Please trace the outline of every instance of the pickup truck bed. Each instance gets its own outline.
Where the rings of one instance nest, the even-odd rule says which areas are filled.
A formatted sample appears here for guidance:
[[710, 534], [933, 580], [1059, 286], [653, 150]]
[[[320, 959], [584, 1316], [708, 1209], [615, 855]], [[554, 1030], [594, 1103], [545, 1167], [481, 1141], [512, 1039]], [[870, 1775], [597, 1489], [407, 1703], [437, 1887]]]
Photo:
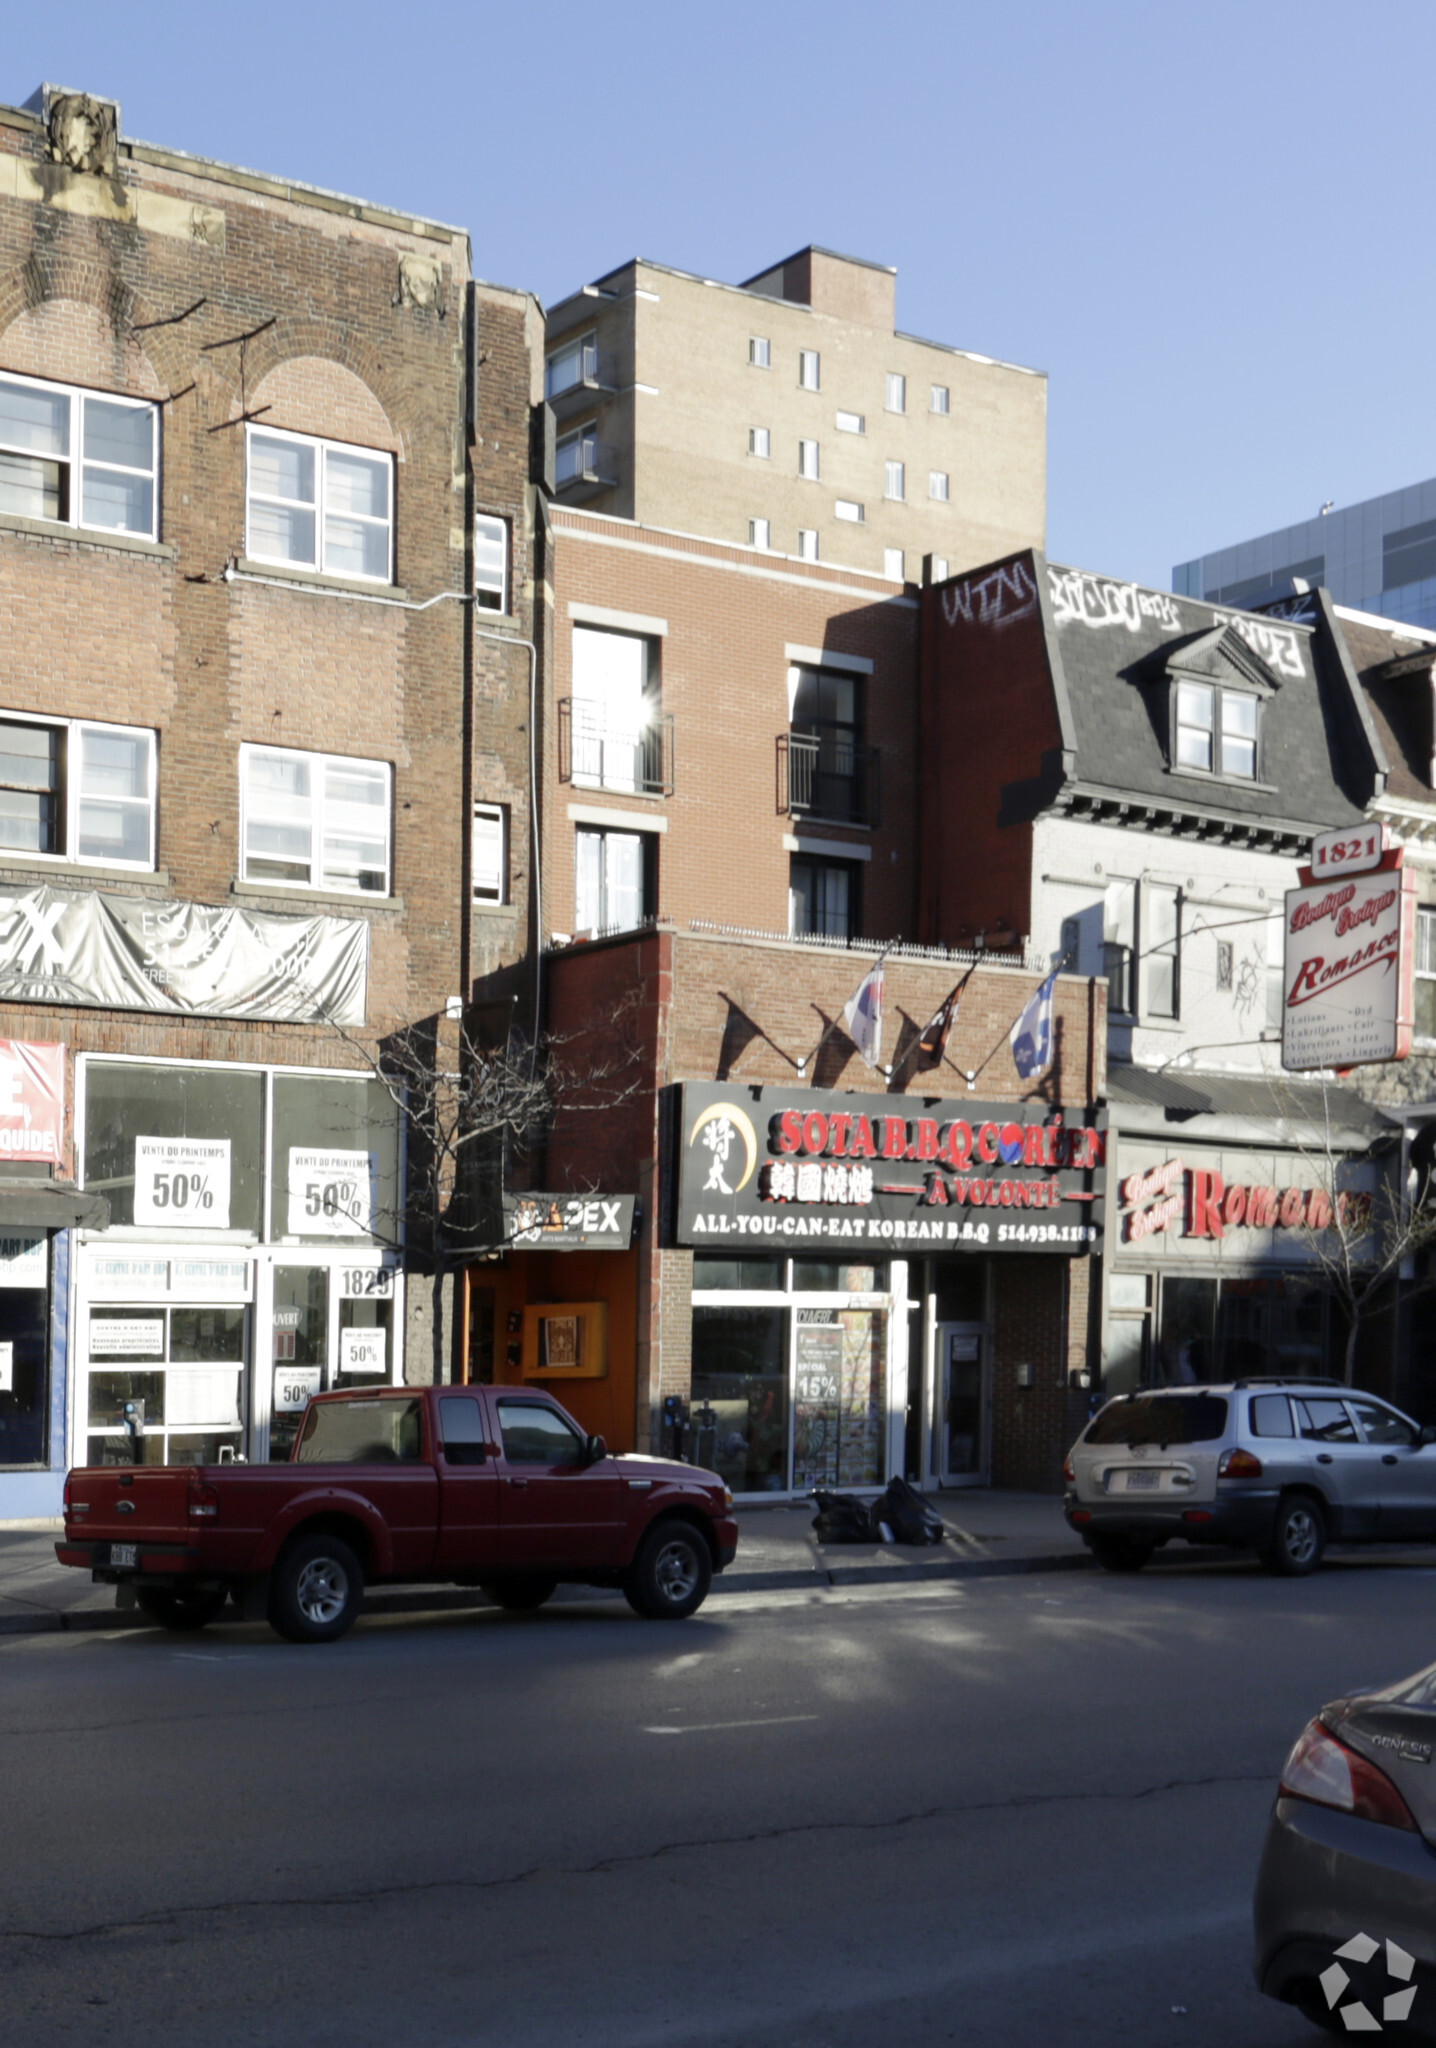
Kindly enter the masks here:
[[358, 1617], [365, 1583], [422, 1582], [481, 1586], [507, 1607], [536, 1608], [563, 1582], [618, 1587], [639, 1614], [681, 1619], [702, 1604], [714, 1574], [732, 1562], [738, 1544], [731, 1495], [718, 1475], [679, 1463], [636, 1455], [611, 1456], [545, 1392], [515, 1387], [437, 1388], [328, 1393], [311, 1400], [288, 1463], [262, 1465], [78, 1467], [67, 1477], [60, 1561], [117, 1585], [117, 1601], [173, 1629], [201, 1628], [232, 1598], [292, 1641], [336, 1640]]

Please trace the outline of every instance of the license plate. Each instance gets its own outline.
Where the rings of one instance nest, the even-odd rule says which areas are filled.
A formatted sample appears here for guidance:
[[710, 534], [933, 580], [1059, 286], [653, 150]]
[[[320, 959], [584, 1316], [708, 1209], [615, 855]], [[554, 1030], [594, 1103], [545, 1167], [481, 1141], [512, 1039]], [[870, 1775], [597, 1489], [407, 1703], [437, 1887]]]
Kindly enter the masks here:
[[110, 1547], [110, 1563], [112, 1567], [135, 1567], [137, 1563], [137, 1544], [112, 1543]]
[[1154, 1490], [1160, 1490], [1160, 1474], [1154, 1471], [1138, 1470], [1126, 1471], [1124, 1490], [1128, 1492]]

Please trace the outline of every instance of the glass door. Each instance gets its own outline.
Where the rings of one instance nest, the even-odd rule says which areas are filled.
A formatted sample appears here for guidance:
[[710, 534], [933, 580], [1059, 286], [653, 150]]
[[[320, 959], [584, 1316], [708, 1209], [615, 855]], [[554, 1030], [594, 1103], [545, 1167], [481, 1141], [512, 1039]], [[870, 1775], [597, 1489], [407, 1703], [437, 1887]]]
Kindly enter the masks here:
[[987, 1344], [983, 1326], [940, 1322], [935, 1329], [936, 1392], [937, 1398], [934, 1422], [934, 1469], [942, 1486], [984, 1484], [987, 1479], [987, 1451], [989, 1398]]

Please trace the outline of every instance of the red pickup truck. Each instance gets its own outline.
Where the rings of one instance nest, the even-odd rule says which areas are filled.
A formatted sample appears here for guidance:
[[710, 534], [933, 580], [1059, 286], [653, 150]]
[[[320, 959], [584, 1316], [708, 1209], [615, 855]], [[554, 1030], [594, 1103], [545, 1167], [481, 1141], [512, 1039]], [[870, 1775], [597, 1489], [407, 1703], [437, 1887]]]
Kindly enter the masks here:
[[265, 1465], [88, 1467], [67, 1475], [59, 1559], [118, 1587], [117, 1601], [174, 1630], [193, 1630], [215, 1618], [229, 1597], [296, 1643], [336, 1640], [355, 1622], [366, 1582], [426, 1582], [479, 1586], [507, 1609], [536, 1609], [564, 1582], [617, 1587], [641, 1616], [679, 1619], [694, 1613], [737, 1549], [731, 1494], [717, 1474], [643, 1455], [609, 1455], [602, 1438], [587, 1436], [548, 1393], [516, 1387], [435, 1387], [327, 1393], [311, 1400], [288, 1462]]

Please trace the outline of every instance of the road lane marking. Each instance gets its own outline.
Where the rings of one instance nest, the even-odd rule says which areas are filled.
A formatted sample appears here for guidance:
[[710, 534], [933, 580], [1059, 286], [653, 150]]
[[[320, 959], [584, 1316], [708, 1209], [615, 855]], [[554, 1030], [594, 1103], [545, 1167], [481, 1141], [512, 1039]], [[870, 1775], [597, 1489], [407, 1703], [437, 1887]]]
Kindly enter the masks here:
[[782, 1725], [817, 1721], [820, 1717], [815, 1714], [802, 1714], [790, 1716], [737, 1720], [711, 1724], [696, 1724], [684, 1727], [665, 1725], [646, 1726], [641, 1731], [653, 1735], [668, 1736]]

